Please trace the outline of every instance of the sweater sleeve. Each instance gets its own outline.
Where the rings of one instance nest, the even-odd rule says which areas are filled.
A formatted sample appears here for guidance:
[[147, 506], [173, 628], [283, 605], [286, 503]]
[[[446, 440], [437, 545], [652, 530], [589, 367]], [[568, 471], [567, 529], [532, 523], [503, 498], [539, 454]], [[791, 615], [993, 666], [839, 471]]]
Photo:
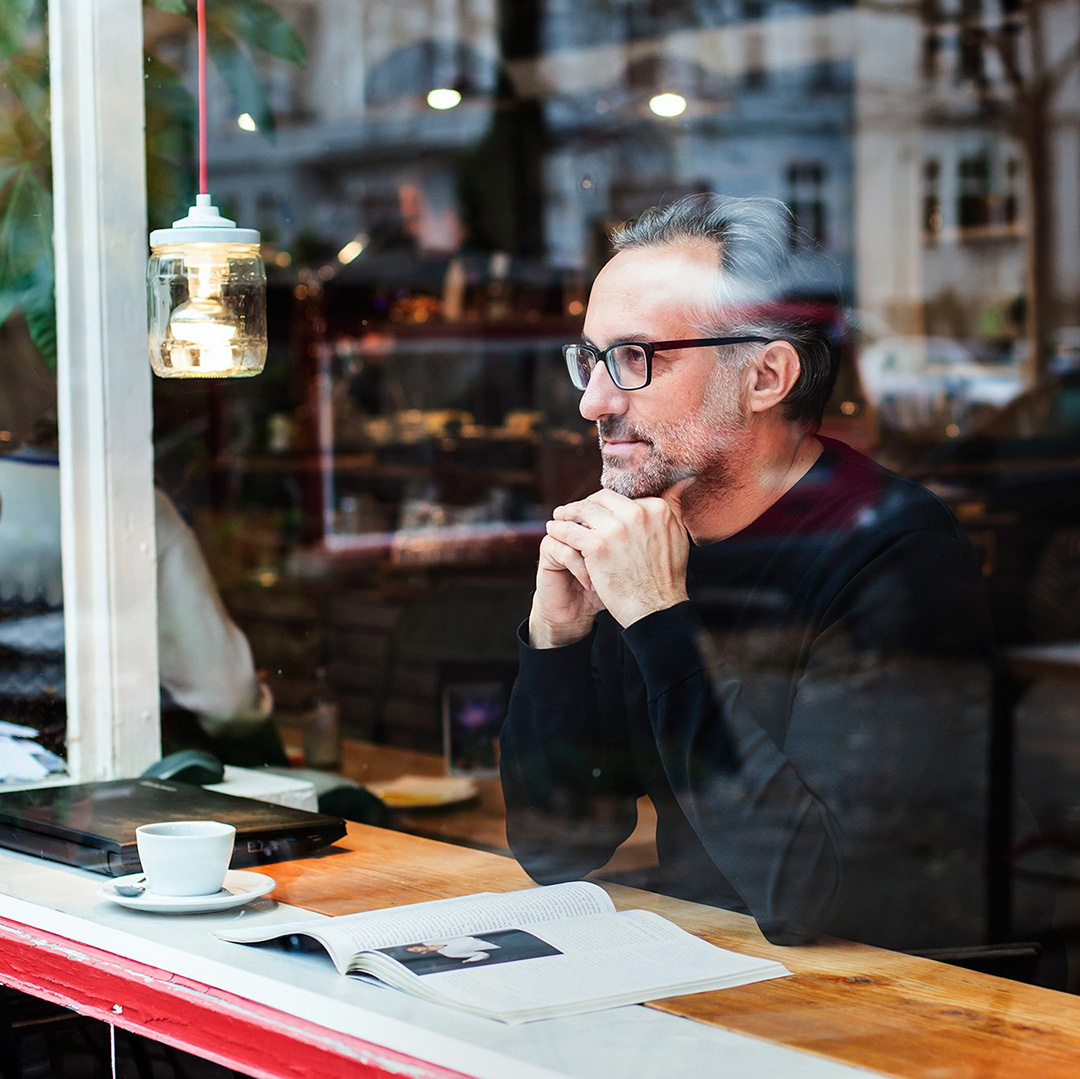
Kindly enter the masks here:
[[893, 859], [899, 849], [935, 826], [926, 817], [959, 796], [966, 778], [984, 774], [989, 693], [986, 630], [981, 585], [969, 545], [954, 534], [926, 531], [906, 534], [864, 566], [837, 595], [815, 633], [795, 690], [783, 745], [775, 742], [748, 703], [743, 680], [706, 634], [689, 602], [658, 612], [629, 627], [623, 634], [645, 680], [650, 721], [666, 776], [681, 809], [709, 858], [737, 891], [767, 937], [776, 944], [804, 943], [828, 931], [862, 936], [862, 927], [837, 916], [859, 906], [860, 875]]
[[518, 632], [519, 671], [501, 733], [500, 771], [507, 810], [508, 839], [513, 853], [527, 873], [540, 884], [579, 879], [605, 864], [636, 824], [636, 798], [642, 791], [626, 759], [621, 685], [605, 685], [601, 670], [610, 666], [594, 663], [595, 653], [603, 647], [602, 636], [596, 629], [584, 640], [560, 648], [534, 649], [528, 643], [525, 623]]

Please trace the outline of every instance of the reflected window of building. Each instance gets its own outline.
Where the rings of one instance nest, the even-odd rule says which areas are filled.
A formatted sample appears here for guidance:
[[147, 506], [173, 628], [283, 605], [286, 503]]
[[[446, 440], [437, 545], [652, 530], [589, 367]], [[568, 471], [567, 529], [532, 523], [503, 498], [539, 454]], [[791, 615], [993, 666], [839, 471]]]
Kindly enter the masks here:
[[744, 55], [743, 84], [745, 89], [750, 91], [763, 89], [768, 84], [769, 76], [765, 53], [765, 38], [757, 31], [751, 30], [745, 33], [744, 44]]
[[828, 244], [826, 192], [827, 169], [822, 162], [795, 162], [787, 167], [787, 202], [792, 214], [794, 229], [791, 235], [791, 243], [797, 246], [806, 237], [821, 245]]
[[935, 159], [927, 159], [923, 167], [924, 190], [923, 203], [923, 228], [928, 237], [932, 237], [941, 232], [943, 226], [942, 203], [940, 193], [941, 170], [939, 161]]
[[960, 228], [978, 228], [990, 224], [991, 176], [990, 161], [988, 155], [984, 153], [961, 158], [958, 163], [958, 177], [959, 185], [957, 203], [957, 221]]
[[1021, 173], [1021, 163], [1017, 158], [1009, 156], [1005, 164], [1005, 191], [1002, 206], [1002, 219], [1004, 224], [1011, 227], [1017, 225], [1020, 220], [1020, 195], [1019, 191], [1022, 180]]

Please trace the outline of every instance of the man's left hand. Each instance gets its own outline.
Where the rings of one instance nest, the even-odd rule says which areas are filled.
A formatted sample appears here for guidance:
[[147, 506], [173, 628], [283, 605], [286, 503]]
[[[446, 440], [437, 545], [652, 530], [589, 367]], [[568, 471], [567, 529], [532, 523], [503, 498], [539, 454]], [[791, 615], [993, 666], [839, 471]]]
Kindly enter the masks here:
[[689, 540], [682, 518], [682, 492], [692, 480], [683, 480], [658, 497], [631, 499], [604, 488], [584, 500], [557, 507], [547, 525], [548, 534], [578, 550], [584, 559], [595, 592], [609, 612], [624, 628], [653, 612], [671, 607], [687, 599], [686, 580]]

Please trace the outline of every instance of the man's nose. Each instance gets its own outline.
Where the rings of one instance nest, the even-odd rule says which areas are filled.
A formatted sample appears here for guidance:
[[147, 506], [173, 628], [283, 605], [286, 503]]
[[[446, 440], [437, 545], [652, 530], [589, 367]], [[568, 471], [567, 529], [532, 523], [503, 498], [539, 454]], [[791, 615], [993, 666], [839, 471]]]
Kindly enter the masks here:
[[627, 410], [627, 393], [614, 384], [604, 363], [597, 363], [591, 372], [588, 384], [579, 402], [579, 411], [583, 418], [595, 422], [605, 415], [620, 415]]

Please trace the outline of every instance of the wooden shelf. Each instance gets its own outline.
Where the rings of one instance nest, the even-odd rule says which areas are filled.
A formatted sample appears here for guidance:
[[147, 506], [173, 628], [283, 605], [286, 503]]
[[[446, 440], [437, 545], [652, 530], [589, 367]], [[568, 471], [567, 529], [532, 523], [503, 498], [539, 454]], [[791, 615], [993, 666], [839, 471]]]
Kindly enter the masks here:
[[[529, 485], [536, 482], [536, 473], [527, 469], [510, 469], [473, 462], [464, 462], [441, 458], [425, 464], [395, 464], [377, 462], [374, 452], [326, 457], [313, 454], [300, 457], [262, 457], [232, 458], [216, 461], [211, 466], [215, 471], [284, 474], [304, 472], [327, 472], [339, 475], [368, 476], [381, 479], [402, 480], [429, 478], [433, 473], [459, 475], [478, 475], [491, 482], [509, 485]], [[440, 446], [439, 454], [455, 452], [456, 446]]]

